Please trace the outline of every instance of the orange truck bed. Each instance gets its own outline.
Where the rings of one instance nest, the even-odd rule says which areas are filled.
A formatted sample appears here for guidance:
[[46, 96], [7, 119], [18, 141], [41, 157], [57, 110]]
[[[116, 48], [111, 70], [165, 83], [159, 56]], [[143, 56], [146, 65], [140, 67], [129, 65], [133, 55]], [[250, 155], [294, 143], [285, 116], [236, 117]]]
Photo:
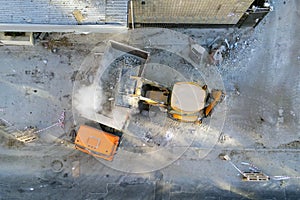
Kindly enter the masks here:
[[112, 161], [118, 145], [120, 140], [119, 136], [114, 135], [95, 128], [85, 125], [81, 125], [78, 131], [75, 141], [75, 148], [85, 153], [92, 155], [96, 157], [102, 158], [106, 160]]

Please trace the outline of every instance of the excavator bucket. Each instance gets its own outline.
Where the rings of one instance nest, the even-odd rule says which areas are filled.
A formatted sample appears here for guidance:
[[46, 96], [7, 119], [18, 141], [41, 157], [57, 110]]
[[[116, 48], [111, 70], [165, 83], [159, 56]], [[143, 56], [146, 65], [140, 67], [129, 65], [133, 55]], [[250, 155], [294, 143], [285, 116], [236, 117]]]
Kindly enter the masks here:
[[204, 111], [205, 117], [207, 117], [211, 112], [214, 107], [222, 100], [223, 92], [220, 90], [216, 90], [212, 91], [211, 95], [213, 99], [213, 101], [206, 107]]

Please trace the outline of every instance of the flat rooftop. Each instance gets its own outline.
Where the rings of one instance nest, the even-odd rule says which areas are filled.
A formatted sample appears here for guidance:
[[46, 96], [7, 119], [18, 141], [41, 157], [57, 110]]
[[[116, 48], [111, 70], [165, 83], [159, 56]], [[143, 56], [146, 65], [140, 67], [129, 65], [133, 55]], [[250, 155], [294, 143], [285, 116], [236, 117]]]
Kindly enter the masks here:
[[12, 1], [0, 0], [0, 14], [0, 23], [11, 24], [44, 24], [67, 25], [74, 25], [78, 24], [78, 23], [73, 14], [73, 11], [76, 10], [80, 11], [84, 18], [81, 24], [100, 24], [115, 23], [122, 24], [126, 25], [127, 19], [127, 0], [14, 0]]

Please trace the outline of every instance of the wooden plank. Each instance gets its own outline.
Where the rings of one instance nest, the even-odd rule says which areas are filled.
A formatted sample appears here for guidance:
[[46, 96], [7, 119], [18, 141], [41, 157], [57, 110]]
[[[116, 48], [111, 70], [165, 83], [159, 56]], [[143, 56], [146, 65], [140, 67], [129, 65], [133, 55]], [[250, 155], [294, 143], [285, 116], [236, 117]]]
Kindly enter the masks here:
[[244, 178], [243, 176], [243, 181], [266, 181], [270, 180], [270, 177], [266, 175], [261, 172], [243, 172]]
[[80, 10], [75, 9], [73, 12], [72, 12], [75, 18], [79, 25], [80, 24], [85, 20], [85, 18], [82, 14]]

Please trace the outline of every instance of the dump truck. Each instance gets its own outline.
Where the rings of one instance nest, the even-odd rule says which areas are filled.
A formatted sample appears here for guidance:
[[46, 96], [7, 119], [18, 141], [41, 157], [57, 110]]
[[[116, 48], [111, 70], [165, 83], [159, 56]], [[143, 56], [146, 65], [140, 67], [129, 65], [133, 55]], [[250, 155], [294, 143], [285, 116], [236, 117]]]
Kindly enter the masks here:
[[110, 161], [112, 161], [117, 149], [118, 145], [120, 141], [120, 137], [116, 135], [107, 132], [87, 125], [81, 125], [77, 133], [75, 140], [75, 148], [83, 152], [94, 156], [100, 158]]

